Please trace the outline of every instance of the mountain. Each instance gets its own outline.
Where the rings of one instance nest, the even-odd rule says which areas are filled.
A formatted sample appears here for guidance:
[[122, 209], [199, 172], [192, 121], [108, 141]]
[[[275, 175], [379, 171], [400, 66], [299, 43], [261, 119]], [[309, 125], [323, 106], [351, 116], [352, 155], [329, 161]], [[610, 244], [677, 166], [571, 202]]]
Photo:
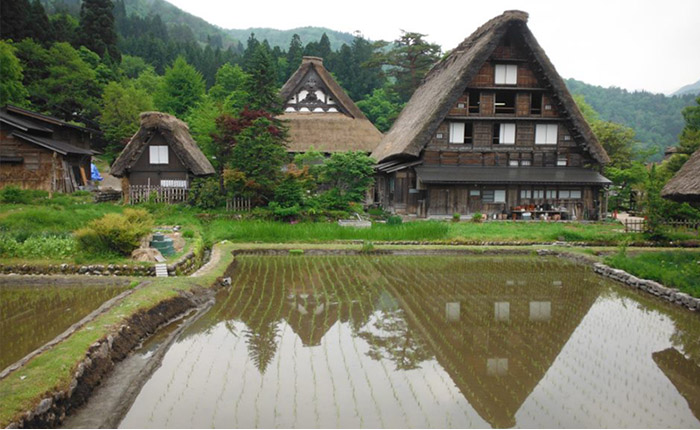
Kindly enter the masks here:
[[654, 160], [660, 160], [663, 156], [663, 149], [678, 144], [678, 137], [684, 125], [684, 120], [681, 112], [684, 107], [695, 104], [695, 95], [687, 94], [668, 97], [662, 94], [655, 94], [644, 91], [638, 91], [632, 92], [616, 87], [605, 88], [588, 84], [574, 79], [565, 79], [566, 85], [572, 94], [580, 94], [584, 96], [586, 101], [599, 113], [602, 120], [617, 122], [634, 129], [643, 149], [656, 149]]
[[692, 84], [686, 85], [682, 87], [670, 95], [674, 96], [689, 94], [696, 95], [700, 95], [700, 80], [698, 80], [698, 81]]
[[318, 42], [324, 32], [328, 36], [332, 50], [336, 51], [344, 44], [350, 45], [353, 41], [354, 37], [352, 34], [333, 30], [326, 28], [309, 26], [287, 30], [279, 30], [268, 28], [251, 28], [242, 30], [236, 29], [225, 30], [235, 38], [245, 43], [251, 33], [255, 34], [256, 39], [260, 41], [267, 40], [271, 47], [277, 46], [284, 50], [287, 50], [293, 35], [298, 33], [304, 46], [311, 42]]

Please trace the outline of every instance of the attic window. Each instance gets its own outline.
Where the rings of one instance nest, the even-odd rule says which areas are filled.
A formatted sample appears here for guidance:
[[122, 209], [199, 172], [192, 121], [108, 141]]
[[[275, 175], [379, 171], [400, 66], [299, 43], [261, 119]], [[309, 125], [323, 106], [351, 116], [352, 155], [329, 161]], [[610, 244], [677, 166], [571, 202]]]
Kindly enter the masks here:
[[496, 64], [495, 67], [495, 85], [517, 85], [517, 64]]
[[494, 124], [493, 131], [493, 144], [514, 144], [515, 142], [516, 127], [515, 123], [508, 123], [500, 124], [496, 123], [498, 124]]
[[474, 113], [478, 114], [479, 112], [480, 96], [480, 92], [478, 91], [469, 91], [468, 101], [469, 107], [469, 113]]
[[168, 145], [155, 145], [149, 147], [149, 160], [150, 164], [169, 164], [168, 153]]
[[535, 144], [556, 144], [557, 140], [558, 128], [556, 124], [537, 124], [535, 131]]
[[501, 92], [496, 92], [495, 97], [495, 114], [515, 114], [515, 93], [511, 91], [503, 91]]

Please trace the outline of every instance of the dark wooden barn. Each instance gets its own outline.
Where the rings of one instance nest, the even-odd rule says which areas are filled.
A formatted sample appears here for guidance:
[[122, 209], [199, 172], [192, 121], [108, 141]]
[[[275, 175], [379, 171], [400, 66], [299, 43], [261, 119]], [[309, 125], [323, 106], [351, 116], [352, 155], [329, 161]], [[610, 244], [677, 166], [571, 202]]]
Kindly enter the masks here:
[[0, 109], [0, 188], [10, 184], [25, 189], [35, 189], [53, 192], [72, 192], [89, 184], [91, 158], [93, 154], [90, 142], [99, 132], [62, 121], [56, 118], [14, 106], [8, 105]]
[[154, 195], [157, 200], [172, 202], [185, 200], [193, 178], [215, 174], [214, 168], [190, 135], [188, 126], [182, 121], [171, 115], [158, 112], [143, 112], [140, 127], [110, 168], [110, 175], [122, 178], [122, 189], [125, 201], [136, 202]]
[[322, 59], [317, 57], [303, 57], [301, 65], [285, 84], [281, 90], [280, 97], [284, 102], [284, 114], [277, 117], [285, 122], [289, 129], [288, 151], [292, 153], [305, 152], [312, 148], [326, 154], [345, 151], [361, 151], [369, 154], [377, 147], [382, 138], [382, 134], [365, 116], [324, 67]]
[[598, 172], [609, 160], [553, 66], [527, 27], [527, 12], [508, 11], [481, 26], [429, 72], [379, 146], [372, 155], [378, 162], [375, 202], [392, 212], [421, 217], [480, 213], [501, 218], [541, 217], [595, 219], [604, 211], [603, 189], [611, 182]]

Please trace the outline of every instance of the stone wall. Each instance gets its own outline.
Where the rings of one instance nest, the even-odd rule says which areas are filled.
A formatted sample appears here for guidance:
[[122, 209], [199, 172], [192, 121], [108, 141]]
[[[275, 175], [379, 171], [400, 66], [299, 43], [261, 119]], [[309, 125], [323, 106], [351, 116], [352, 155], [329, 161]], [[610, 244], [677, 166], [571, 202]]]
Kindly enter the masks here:
[[[43, 275], [72, 275], [76, 274], [83, 275], [106, 276], [155, 276], [155, 264], [143, 265], [113, 264], [104, 265], [102, 264], [88, 265], [67, 264], [69, 263], [51, 265], [19, 264], [17, 265], [0, 263], [0, 274]], [[189, 251], [175, 262], [167, 266], [169, 276], [184, 275], [188, 274], [196, 270], [202, 262], [202, 258], [197, 258], [197, 256], [193, 251]]]

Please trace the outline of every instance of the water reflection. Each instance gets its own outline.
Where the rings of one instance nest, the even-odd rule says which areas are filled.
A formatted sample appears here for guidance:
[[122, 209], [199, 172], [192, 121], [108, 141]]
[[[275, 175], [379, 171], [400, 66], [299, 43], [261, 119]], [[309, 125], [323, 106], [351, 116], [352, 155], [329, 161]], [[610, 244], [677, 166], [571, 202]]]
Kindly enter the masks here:
[[522, 427], [697, 426], [698, 387], [697, 346], [700, 321], [694, 316], [613, 287], [583, 267], [539, 258], [426, 257], [240, 257], [231, 288], [218, 294], [217, 304], [174, 345], [125, 418], [123, 427]]

